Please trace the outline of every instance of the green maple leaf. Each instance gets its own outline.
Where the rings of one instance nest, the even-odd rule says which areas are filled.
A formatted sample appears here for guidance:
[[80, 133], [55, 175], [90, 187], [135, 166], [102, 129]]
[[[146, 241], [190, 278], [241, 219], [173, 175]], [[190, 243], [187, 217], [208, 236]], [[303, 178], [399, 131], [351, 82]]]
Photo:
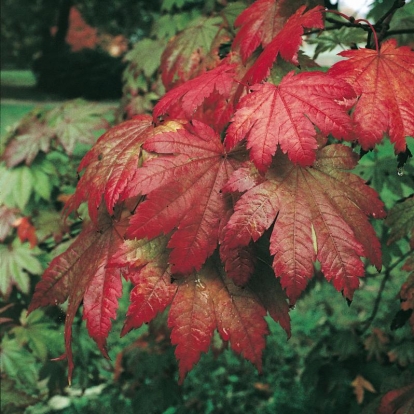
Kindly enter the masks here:
[[1, 157], [9, 168], [14, 167], [23, 162], [29, 166], [36, 158], [39, 152], [48, 153], [56, 140], [69, 155], [73, 153], [77, 143], [92, 145], [96, 140], [97, 136], [96, 131], [101, 131], [110, 127], [107, 119], [109, 110], [108, 106], [91, 103], [78, 99], [58, 106], [50, 110], [43, 108], [37, 108], [24, 117], [20, 122], [6, 138], [7, 144]]
[[387, 218], [385, 222], [387, 226], [391, 228], [388, 244], [390, 244], [398, 240], [411, 233], [411, 238], [414, 242], [414, 197], [410, 197], [403, 202], [395, 205], [390, 211]]
[[98, 136], [95, 132], [105, 130], [109, 127], [109, 123], [105, 118], [110, 109], [106, 106], [93, 103], [89, 103], [81, 99], [68, 102], [52, 110], [47, 117], [47, 121], [53, 128], [58, 141], [63, 147], [68, 154], [73, 154], [76, 143], [81, 143], [89, 145], [94, 144]]
[[[133, 70], [129, 70], [128, 73], [132, 73], [135, 78], [137, 73], [143, 73], [148, 78], [152, 76], [160, 66], [161, 56], [166, 44], [165, 40], [156, 40], [145, 38], [135, 44], [132, 50], [126, 54], [124, 59], [132, 64]], [[142, 59], [144, 55], [146, 59]]]
[[[14, 379], [17, 383], [25, 386], [25, 388], [37, 388], [37, 377], [36, 360], [33, 354], [21, 346], [16, 339], [11, 339], [6, 335], [2, 340], [0, 349], [1, 363], [1, 371], [9, 377]], [[3, 379], [2, 381], [2, 389], [3, 387]], [[3, 398], [3, 392], [2, 394], [2, 400]]]
[[39, 402], [40, 398], [30, 395], [27, 391], [27, 389], [21, 390], [17, 388], [17, 382], [9, 377], [4, 376], [1, 383], [2, 391], [2, 397], [0, 401], [1, 407], [2, 412], [7, 413], [16, 413], [21, 412], [20, 410], [35, 404]]
[[28, 345], [34, 356], [45, 362], [49, 354], [55, 354], [62, 353], [64, 349], [60, 346], [61, 338], [61, 332], [57, 331], [55, 327], [49, 322], [41, 310], [36, 310], [27, 316], [27, 311], [23, 310], [20, 319], [21, 326], [14, 327], [11, 332], [16, 336], [16, 340], [21, 346]]
[[39, 275], [44, 271], [39, 261], [36, 257], [40, 252], [39, 248], [30, 249], [28, 243], [22, 243], [16, 238], [12, 244], [13, 245], [0, 245], [0, 294], [7, 298], [9, 296], [14, 285], [21, 291], [26, 294], [29, 292], [30, 282], [29, 273]]
[[219, 44], [230, 40], [229, 35], [227, 31], [222, 29], [223, 19], [219, 15], [212, 17], [201, 17], [193, 22], [182, 32], [175, 37], [170, 41], [161, 58], [162, 78], [165, 87], [169, 89], [197, 76], [209, 69], [213, 69], [220, 61], [218, 53]]
[[363, 31], [353, 28], [343, 27], [338, 30], [332, 31], [327, 31], [315, 38], [308, 39], [307, 42], [310, 44], [316, 44], [313, 59], [317, 59], [320, 54], [326, 52], [330, 52], [338, 46], [340, 46], [346, 49], [350, 48], [354, 44], [362, 43], [366, 41], [366, 35]]

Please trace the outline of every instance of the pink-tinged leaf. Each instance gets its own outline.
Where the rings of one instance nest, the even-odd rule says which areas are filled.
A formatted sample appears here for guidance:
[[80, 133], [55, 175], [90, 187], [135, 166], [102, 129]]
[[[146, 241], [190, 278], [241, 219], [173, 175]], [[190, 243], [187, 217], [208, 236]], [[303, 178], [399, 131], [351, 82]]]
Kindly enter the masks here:
[[176, 356], [179, 361], [180, 382], [182, 382], [187, 372], [198, 362], [201, 352], [208, 352], [214, 329], [218, 329], [223, 341], [229, 341], [232, 349], [253, 363], [260, 371], [262, 352], [265, 346], [265, 336], [269, 332], [264, 318], [266, 312], [259, 299], [248, 287], [242, 288], [238, 287], [223, 273], [214, 264], [207, 262], [200, 271], [179, 280], [178, 289], [173, 301], [169, 315], [168, 324], [172, 329], [171, 335], [172, 343], [177, 345]]
[[[105, 358], [109, 358], [106, 348], [106, 339], [111, 329], [111, 320], [116, 319], [116, 313], [118, 306], [118, 299], [122, 294], [122, 283], [120, 273], [118, 269], [107, 269], [106, 264], [108, 257], [103, 257], [101, 263], [101, 265], [94, 275], [87, 287], [84, 295], [83, 304], [84, 309], [83, 314], [83, 319], [86, 320], [86, 325], [90, 336], [94, 339]], [[99, 247], [107, 251], [111, 250], [110, 249], [109, 243], [113, 243], [113, 237], [107, 237], [107, 245], [100, 245]]]
[[168, 261], [168, 254], [166, 248], [168, 238], [164, 237], [160, 237], [149, 241], [145, 239], [141, 240], [126, 240], [122, 246], [110, 261], [109, 266], [122, 267], [124, 275], [130, 279], [134, 285], [130, 295], [130, 304], [127, 315], [121, 335], [124, 335], [132, 329], [138, 328], [144, 323], [148, 323], [160, 312], [164, 311], [167, 306], [170, 305], [177, 289], [176, 285], [172, 283], [170, 268]]
[[96, 223], [98, 219], [98, 209], [103, 197], [108, 211], [112, 214], [115, 205], [124, 191], [129, 181], [133, 176], [140, 163], [142, 143], [154, 132], [150, 116], [141, 116], [120, 124], [102, 135], [94, 146], [85, 156], [78, 167], [78, 171], [86, 170], [77, 185], [76, 192], [66, 205], [66, 209], [68, 213], [76, 209], [82, 202], [87, 201], [90, 218]]
[[396, 48], [397, 40], [391, 39], [383, 43], [379, 52], [369, 49], [352, 50], [341, 52], [340, 55], [348, 59], [337, 63], [327, 72], [339, 79], [349, 82], [355, 90], [359, 98], [352, 116], [355, 126], [355, 137], [365, 150], [372, 148], [377, 144], [382, 141], [384, 133], [388, 134], [395, 147], [396, 152], [406, 151], [406, 136], [414, 136], [414, 88], [410, 86], [414, 84], [414, 52], [407, 46]]
[[246, 63], [247, 58], [254, 52], [259, 45], [267, 46], [276, 35], [283, 27], [288, 17], [281, 14], [281, 9], [284, 1], [266, 0], [258, 0], [249, 7], [238, 16], [235, 22], [235, 27], [240, 27], [232, 46], [235, 50], [239, 49], [244, 63]]
[[265, 346], [265, 336], [269, 333], [266, 321], [264, 319], [266, 312], [259, 299], [248, 287], [242, 288], [235, 285], [236, 284], [217, 268], [217, 275], [214, 280], [210, 281], [208, 287], [214, 306], [218, 330], [223, 340], [230, 342], [231, 349], [251, 362], [261, 371], [262, 363], [262, 353]]
[[223, 64], [190, 80], [166, 93], [157, 104], [154, 108], [153, 115], [155, 119], [164, 114], [168, 113], [169, 108], [175, 105], [179, 104], [187, 118], [190, 119], [194, 112], [203, 102], [207, 98], [216, 90], [223, 99], [228, 99], [234, 82], [234, 65]]
[[243, 248], [229, 248], [226, 246], [221, 246], [220, 251], [220, 256], [224, 266], [227, 276], [234, 281], [236, 285], [243, 286], [247, 283], [254, 271], [256, 262], [253, 249], [251, 247], [247, 246]]
[[72, 334], [72, 325], [77, 311], [82, 301], [84, 302], [84, 319], [86, 319], [89, 334], [96, 342], [100, 350], [106, 356], [106, 338], [111, 327], [111, 319], [115, 317], [115, 313], [118, 305], [117, 300], [121, 293], [120, 270], [115, 268], [107, 268], [108, 260], [118, 249], [122, 244], [126, 225], [125, 220], [112, 219], [101, 204], [98, 219], [98, 226], [90, 222], [67, 250], [52, 261], [37, 286], [31, 303], [29, 307], [29, 313], [40, 306], [56, 305], [68, 299], [68, 306], [65, 324], [65, 356], [68, 360], [70, 382], [73, 369], [73, 359], [71, 346]]
[[282, 79], [278, 86], [268, 83], [252, 86], [253, 92], [240, 100], [231, 125], [228, 129], [226, 137], [226, 148], [230, 149], [243, 139], [247, 138], [247, 147], [250, 151], [250, 157], [258, 169], [263, 172], [269, 167], [279, 144], [283, 152], [288, 154], [290, 160], [302, 166], [310, 165], [314, 162], [317, 146], [318, 148], [315, 126], [325, 135], [330, 133], [340, 139], [352, 139], [352, 124], [344, 106], [339, 105], [338, 101], [354, 99], [355, 95], [351, 87], [346, 83], [320, 72], [302, 73], [295, 76], [292, 71]]
[[149, 151], [155, 151], [159, 156], [146, 162], [135, 177], [136, 188], [131, 192], [147, 194], [145, 201], [140, 204], [131, 220], [127, 234], [128, 238], [153, 238], [162, 233], [166, 234], [172, 231], [172, 236], [167, 246], [172, 249], [169, 262], [173, 265], [172, 272], [191, 273], [194, 269], [198, 270], [215, 249], [217, 245], [221, 222], [231, 208], [231, 198], [220, 191], [240, 162], [225, 152], [219, 136], [209, 126], [193, 120], [194, 128], [190, 125], [172, 132], [160, 133], [147, 141], [144, 148]]
[[322, 6], [318, 6], [304, 13], [306, 7], [302, 6], [297, 10], [295, 14], [291, 16], [282, 29], [265, 48], [259, 57], [244, 77], [243, 81], [252, 84], [258, 83], [268, 76], [271, 68], [279, 53], [283, 59], [298, 66], [298, 57], [297, 53], [302, 42], [302, 36], [304, 32], [304, 28], [324, 28], [322, 13], [324, 9]]
[[247, 59], [254, 52], [259, 45], [265, 47], [284, 29], [287, 19], [301, 7], [305, 3], [310, 7], [322, 2], [314, 1], [292, 0], [257, 0], [249, 7], [238, 16], [235, 22], [235, 27], [240, 27], [232, 46], [234, 50], [239, 50], [245, 64]]
[[181, 281], [178, 286], [177, 292], [172, 303], [168, 318], [168, 326], [172, 328], [171, 337], [172, 344], [177, 345], [175, 352], [176, 356], [179, 361], [180, 382], [182, 383], [186, 375], [200, 359], [201, 352], [207, 352], [209, 348], [213, 332], [216, 326], [216, 320], [212, 300], [206, 285], [208, 277], [213, 277], [205, 274], [210, 270], [204, 269], [197, 273], [197, 275], [192, 275]]
[[232, 175], [229, 180], [223, 188], [223, 192], [238, 192], [242, 193], [256, 186], [264, 181], [264, 176], [259, 173], [252, 162], [249, 161], [235, 171]]
[[350, 148], [338, 144], [325, 147], [319, 151], [316, 163], [313, 168], [303, 168], [295, 166], [280, 154], [275, 160], [275, 168], [271, 168], [266, 175], [266, 180], [246, 192], [236, 204], [234, 213], [224, 229], [225, 234], [223, 244], [231, 248], [247, 245], [251, 239], [255, 241], [275, 222], [270, 241], [270, 252], [274, 257], [273, 268], [290, 300], [294, 302], [306, 286], [307, 282], [313, 275], [313, 261], [318, 260], [321, 264], [323, 273], [328, 280], [350, 300], [359, 284], [359, 277], [364, 276], [364, 267], [360, 257], [368, 257], [379, 269], [381, 265], [381, 254], [378, 241], [368, 221], [367, 215], [382, 219], [385, 215], [382, 203], [375, 192], [368, 187], [359, 177], [341, 170], [345, 167], [355, 166], [356, 160]]

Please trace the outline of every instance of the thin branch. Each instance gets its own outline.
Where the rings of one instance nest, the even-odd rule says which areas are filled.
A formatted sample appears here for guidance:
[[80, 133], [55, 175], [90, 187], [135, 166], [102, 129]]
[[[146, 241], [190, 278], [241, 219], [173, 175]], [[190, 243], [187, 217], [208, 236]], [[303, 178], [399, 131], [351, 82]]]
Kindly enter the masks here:
[[355, 20], [351, 21], [340, 21], [336, 19], [330, 17], [326, 17], [325, 20], [337, 26], [339, 27], [337, 28], [344, 27], [351, 27], [360, 28], [366, 31], [370, 31], [371, 30], [369, 26], [365, 24], [358, 23], [355, 23]]
[[376, 316], [378, 311], [384, 289], [387, 282], [391, 276], [391, 272], [405, 260], [408, 256], [412, 254], [410, 250], [400, 257], [399, 260], [387, 269], [386, 270], [379, 289], [378, 294], [375, 300], [373, 309], [370, 316], [363, 322], [363, 327], [361, 331], [360, 330], [360, 335], [363, 335], [368, 329], [370, 327]]
[[395, 35], [406, 34], [414, 34], [414, 29], [401, 29], [397, 30], [390, 30], [385, 34], [384, 38]]
[[[324, 30], [334, 30], [343, 27], [353, 27], [361, 29], [368, 32], [366, 48], [372, 48], [371, 41], [372, 37], [375, 31], [376, 46], [380, 44], [382, 40], [392, 35], [397, 34], [414, 33], [414, 29], [406, 29], [389, 31], [389, 29], [391, 20], [395, 12], [406, 4], [405, 0], [395, 0], [391, 7], [371, 28], [369, 24], [362, 24], [360, 23], [362, 19], [356, 20], [352, 17], [349, 17], [348, 21], [344, 22], [330, 17], [325, 17], [326, 21], [333, 24], [334, 28], [327, 28]], [[342, 13], [333, 11], [331, 12], [342, 16], [346, 18]], [[317, 31], [311, 31], [306, 34], [317, 33]]]
[[405, 0], [395, 0], [393, 5], [392, 5], [391, 9], [386, 12], [375, 24], [375, 26], [379, 26], [388, 18], [392, 17], [392, 16], [395, 12], [397, 10], [402, 7], [406, 4]]
[[[386, 37], [389, 30], [391, 20], [394, 14], [397, 10], [405, 5], [405, 0], [395, 0], [393, 4], [389, 10], [376, 22], [374, 26], [377, 33], [378, 31], [378, 42], [380, 43]], [[370, 47], [371, 41], [372, 32], [368, 33], [368, 38], [366, 48]]]

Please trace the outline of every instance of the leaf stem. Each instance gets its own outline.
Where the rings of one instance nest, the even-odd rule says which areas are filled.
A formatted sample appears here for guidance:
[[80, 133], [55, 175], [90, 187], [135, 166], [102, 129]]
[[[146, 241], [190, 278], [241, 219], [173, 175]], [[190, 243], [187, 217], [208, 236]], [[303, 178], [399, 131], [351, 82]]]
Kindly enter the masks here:
[[[325, 10], [326, 13], [332, 13], [336, 15], [340, 16], [349, 21], [349, 24], [344, 24], [347, 26], [364, 28], [362, 29], [367, 30], [366, 28], [369, 28], [373, 34], [375, 39], [375, 44], [377, 53], [379, 50], [379, 44], [378, 39], [375, 28], [368, 20], [364, 19], [356, 19], [352, 16], [349, 16], [341, 12], [334, 10]], [[327, 17], [327, 21], [331, 21], [332, 22], [336, 24], [340, 24], [342, 23], [335, 20], [334, 19], [330, 20]], [[365, 27], [361, 25], [361, 21], [365, 23]]]
[[354, 21], [356, 22], [354, 23], [364, 22], [370, 27], [371, 31], [371, 32], [374, 36], [375, 42], [375, 48], [378, 53], [379, 51], [379, 43], [378, 38], [375, 27], [367, 20], [365, 19], [358, 19]]

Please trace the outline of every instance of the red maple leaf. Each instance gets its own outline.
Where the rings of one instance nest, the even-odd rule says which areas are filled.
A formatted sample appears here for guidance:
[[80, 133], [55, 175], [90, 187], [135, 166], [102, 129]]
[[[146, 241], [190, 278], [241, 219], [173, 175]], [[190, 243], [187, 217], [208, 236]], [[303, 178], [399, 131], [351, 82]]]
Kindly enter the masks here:
[[406, 137], [414, 135], [414, 76], [414, 54], [408, 46], [396, 48], [397, 40], [391, 39], [383, 43], [379, 51], [367, 49], [352, 50], [341, 52], [340, 55], [349, 59], [337, 63], [330, 69], [328, 73], [351, 84], [359, 97], [358, 101], [352, 116], [355, 126], [355, 135], [363, 149], [367, 150], [373, 147], [383, 139], [384, 133], [388, 134], [395, 147], [396, 152], [406, 151]]
[[380, 405], [378, 408], [377, 414], [408, 414], [414, 411], [414, 382], [401, 388], [395, 389], [388, 392], [382, 397]]
[[314, 162], [317, 146], [315, 125], [325, 135], [331, 133], [337, 138], [352, 139], [352, 124], [346, 111], [347, 105], [340, 105], [338, 101], [352, 100], [355, 96], [354, 92], [350, 86], [346, 83], [320, 72], [302, 73], [295, 76], [290, 72], [284, 77], [278, 86], [268, 83], [252, 86], [252, 93], [242, 98], [237, 107], [233, 119], [226, 136], [226, 148], [230, 149], [242, 139], [247, 137], [247, 147], [250, 151], [250, 157], [260, 171], [265, 171], [269, 166], [279, 144], [283, 152], [288, 154], [290, 160], [302, 166], [310, 165]]
[[179, 105], [187, 119], [190, 119], [194, 112], [203, 102], [207, 98], [216, 90], [223, 99], [228, 99], [234, 82], [234, 65], [224, 64], [202, 74], [167, 92], [161, 99], [154, 108], [153, 115], [155, 119], [168, 112], [171, 107]]
[[[281, 283], [291, 301], [295, 301], [306, 286], [307, 282], [313, 275], [313, 261], [319, 260], [324, 274], [328, 281], [332, 281], [337, 290], [342, 291], [347, 298], [352, 299], [353, 293], [359, 284], [359, 277], [364, 276], [364, 266], [359, 256], [367, 256], [377, 268], [381, 268], [381, 257], [380, 244], [366, 216], [384, 217], [385, 213], [376, 193], [371, 189], [357, 176], [341, 170], [353, 168], [356, 164], [356, 157], [350, 148], [338, 144], [328, 146], [319, 151], [314, 167], [304, 168], [295, 166], [282, 155], [276, 157], [273, 168], [268, 171], [264, 180], [247, 191], [235, 205], [235, 211], [225, 228], [224, 244], [230, 248], [248, 245], [251, 239], [255, 242], [274, 222], [274, 227], [270, 240], [270, 253], [274, 255], [273, 268], [276, 275], [281, 278]], [[232, 186], [236, 188], [238, 182], [246, 184], [240, 177], [232, 182]]]
[[248, 287], [244, 288], [238, 287], [212, 264], [208, 262], [201, 270], [179, 281], [177, 292], [171, 305], [168, 321], [168, 325], [172, 328], [171, 339], [173, 344], [177, 345], [175, 353], [179, 362], [180, 382], [184, 380], [186, 374], [200, 358], [200, 354], [208, 350], [214, 330], [217, 329], [224, 341], [229, 341], [232, 349], [253, 363], [260, 371], [262, 362], [261, 358], [265, 343], [264, 336], [269, 332], [264, 318], [266, 311], [259, 299]]
[[297, 10], [295, 14], [290, 17], [278, 34], [274, 37], [272, 41], [267, 44], [263, 51], [244, 77], [243, 81], [252, 84], [258, 83], [268, 76], [270, 70], [279, 53], [283, 59], [298, 66], [298, 58], [297, 53], [302, 42], [302, 36], [304, 32], [304, 28], [324, 28], [324, 24], [322, 15], [323, 7], [318, 6], [304, 13], [306, 6], [302, 6]]
[[143, 148], [148, 151], [155, 151], [159, 156], [146, 162], [138, 171], [130, 187], [129, 196], [146, 193], [146, 200], [140, 204], [131, 220], [127, 233], [128, 238], [153, 238], [162, 233], [166, 234], [174, 232], [167, 246], [172, 249], [169, 262], [173, 265], [172, 272], [187, 273], [200, 269], [205, 260], [212, 254], [218, 243], [220, 226], [232, 207], [231, 198], [220, 191], [233, 172], [240, 165], [234, 154], [226, 153], [219, 135], [206, 125], [194, 120], [192, 126], [188, 124], [173, 132], [161, 133], [147, 140]]
[[91, 222], [86, 226], [71, 246], [62, 254], [56, 257], [50, 264], [37, 286], [31, 303], [29, 307], [29, 312], [41, 306], [61, 304], [68, 299], [68, 306], [65, 324], [65, 353], [61, 358], [67, 357], [69, 369], [68, 377], [70, 382], [73, 369], [73, 360], [71, 347], [72, 325], [77, 311], [82, 301], [84, 306], [83, 316], [90, 336], [94, 339], [104, 356], [108, 357], [106, 349], [106, 339], [111, 327], [111, 319], [115, 319], [118, 305], [118, 299], [121, 295], [122, 286], [120, 269], [107, 267], [109, 258], [121, 247], [126, 226], [125, 221], [117, 211], [117, 218], [110, 217], [102, 204], [99, 210], [97, 226]]
[[21, 242], [29, 241], [31, 249], [37, 245], [38, 239], [37, 241], [36, 230], [31, 221], [29, 217], [20, 217], [14, 221], [13, 226], [17, 228], [17, 234]]
[[122, 267], [124, 276], [131, 280], [134, 285], [130, 297], [130, 305], [121, 335], [124, 335], [132, 329], [140, 327], [142, 324], [150, 322], [158, 313], [164, 311], [167, 306], [170, 305], [177, 289], [176, 285], [172, 283], [171, 267], [168, 262], [168, 253], [166, 246], [168, 241], [167, 237], [161, 236], [150, 241], [146, 239], [138, 240], [126, 240], [116, 254], [112, 257], [108, 266], [112, 267]]
[[247, 59], [256, 49], [260, 44], [264, 47], [268, 45], [275, 36], [283, 27], [286, 21], [287, 17], [281, 14], [281, 10], [283, 6], [283, 1], [271, 0], [258, 0], [240, 14], [234, 23], [235, 27], [241, 27], [234, 40], [232, 47], [237, 50], [239, 48], [244, 64]]
[[95, 145], [85, 156], [78, 167], [78, 171], [86, 170], [77, 185], [76, 192], [66, 205], [67, 213], [75, 210], [82, 202], [87, 201], [90, 218], [96, 223], [98, 219], [98, 209], [104, 197], [107, 210], [111, 213], [124, 190], [128, 182], [133, 176], [140, 163], [141, 147], [146, 138], [153, 132], [151, 116], [140, 116], [120, 124], [101, 136]]
[[300, 0], [289, 1], [277, 0], [258, 0], [240, 14], [235, 21], [235, 27], [240, 27], [232, 46], [235, 51], [239, 49], [244, 63], [246, 63], [247, 58], [254, 52], [259, 45], [265, 47], [270, 44], [275, 37], [286, 28], [285, 22], [291, 14], [299, 9], [303, 12], [305, 7], [300, 8], [304, 2]]

